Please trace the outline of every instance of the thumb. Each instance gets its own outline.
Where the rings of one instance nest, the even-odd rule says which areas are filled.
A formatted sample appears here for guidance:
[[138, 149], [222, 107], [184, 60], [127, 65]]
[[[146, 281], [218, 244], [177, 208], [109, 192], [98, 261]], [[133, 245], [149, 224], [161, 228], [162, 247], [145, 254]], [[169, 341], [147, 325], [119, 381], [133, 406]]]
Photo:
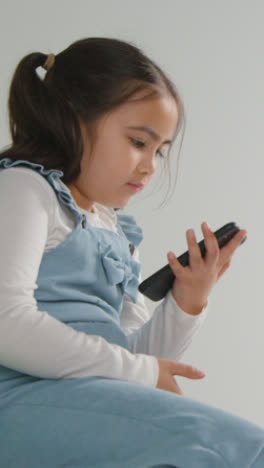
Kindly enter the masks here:
[[172, 361], [172, 364], [170, 369], [172, 373], [172, 375], [176, 375], [186, 377], [192, 379], [199, 379], [205, 377], [205, 373], [202, 371], [190, 365], [184, 364], [185, 363], [176, 362]]

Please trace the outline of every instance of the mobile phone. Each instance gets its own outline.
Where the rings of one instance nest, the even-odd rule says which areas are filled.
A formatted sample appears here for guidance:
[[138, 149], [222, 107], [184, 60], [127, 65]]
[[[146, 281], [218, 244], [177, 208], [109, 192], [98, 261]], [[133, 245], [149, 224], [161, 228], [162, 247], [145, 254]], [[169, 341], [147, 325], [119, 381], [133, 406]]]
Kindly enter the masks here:
[[[139, 284], [138, 288], [140, 292], [153, 301], [158, 301], [162, 299], [172, 287], [175, 275], [171, 269], [169, 263], [162, 268], [157, 271]], [[222, 227], [216, 231], [214, 233], [217, 239], [219, 247], [221, 248], [229, 242], [240, 229], [238, 225], [234, 221], [226, 224]], [[189, 252], [187, 251], [177, 258], [183, 266], [187, 266], [189, 263]], [[198, 243], [201, 251], [202, 257], [204, 257], [206, 252], [204, 241], [204, 239]], [[245, 236], [240, 245], [247, 240]]]

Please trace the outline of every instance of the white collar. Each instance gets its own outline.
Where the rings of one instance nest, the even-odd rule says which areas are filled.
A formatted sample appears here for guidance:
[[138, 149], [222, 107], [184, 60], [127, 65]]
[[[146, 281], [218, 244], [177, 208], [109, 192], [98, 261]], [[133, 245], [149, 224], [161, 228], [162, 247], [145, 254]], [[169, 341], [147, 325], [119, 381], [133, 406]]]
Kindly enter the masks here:
[[114, 209], [98, 203], [94, 203], [93, 207], [94, 211], [92, 212], [84, 209], [78, 206], [79, 209], [81, 213], [85, 214], [86, 217], [89, 222], [93, 225], [116, 231], [116, 227], [117, 219], [116, 213]]

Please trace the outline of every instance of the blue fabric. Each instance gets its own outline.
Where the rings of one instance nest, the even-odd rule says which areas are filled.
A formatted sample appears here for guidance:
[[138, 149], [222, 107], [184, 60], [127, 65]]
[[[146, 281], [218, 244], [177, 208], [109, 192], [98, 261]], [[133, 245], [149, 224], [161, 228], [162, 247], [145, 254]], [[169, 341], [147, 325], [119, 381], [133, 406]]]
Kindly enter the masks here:
[[[4, 468], [97, 468], [163, 468], [167, 467], [190, 468], [264, 468], [264, 430], [256, 425], [226, 412], [169, 392], [123, 381], [98, 377], [74, 379], [41, 379], [0, 366], [0, 466]], [[90, 334], [101, 335], [110, 342], [128, 348], [126, 338], [120, 326], [119, 319], [124, 292], [136, 301], [140, 266], [131, 256], [129, 244], [139, 245], [143, 234], [132, 216], [117, 213], [117, 233], [94, 227], [85, 222], [69, 191], [60, 183], [61, 171], [44, 169], [41, 165], [21, 160], [13, 162], [6, 158], [0, 161], [0, 171], [11, 167], [22, 166], [31, 168], [46, 178], [60, 200], [75, 214], [76, 228], [58, 247], [44, 253], [37, 280], [38, 288], [34, 293], [40, 310], [44, 310], [75, 329]]]

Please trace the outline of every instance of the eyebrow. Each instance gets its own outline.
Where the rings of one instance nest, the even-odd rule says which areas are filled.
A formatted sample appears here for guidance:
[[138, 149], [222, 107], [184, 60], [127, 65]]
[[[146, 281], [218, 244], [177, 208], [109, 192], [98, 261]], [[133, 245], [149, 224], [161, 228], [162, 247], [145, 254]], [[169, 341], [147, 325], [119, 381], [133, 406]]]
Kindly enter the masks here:
[[[151, 136], [153, 140], [158, 141], [162, 138], [150, 127], [148, 126], [129, 126], [125, 128], [132, 129], [133, 129], [146, 132], [147, 133]], [[172, 140], [167, 140], [162, 143], [164, 144], [171, 144], [172, 142]]]

